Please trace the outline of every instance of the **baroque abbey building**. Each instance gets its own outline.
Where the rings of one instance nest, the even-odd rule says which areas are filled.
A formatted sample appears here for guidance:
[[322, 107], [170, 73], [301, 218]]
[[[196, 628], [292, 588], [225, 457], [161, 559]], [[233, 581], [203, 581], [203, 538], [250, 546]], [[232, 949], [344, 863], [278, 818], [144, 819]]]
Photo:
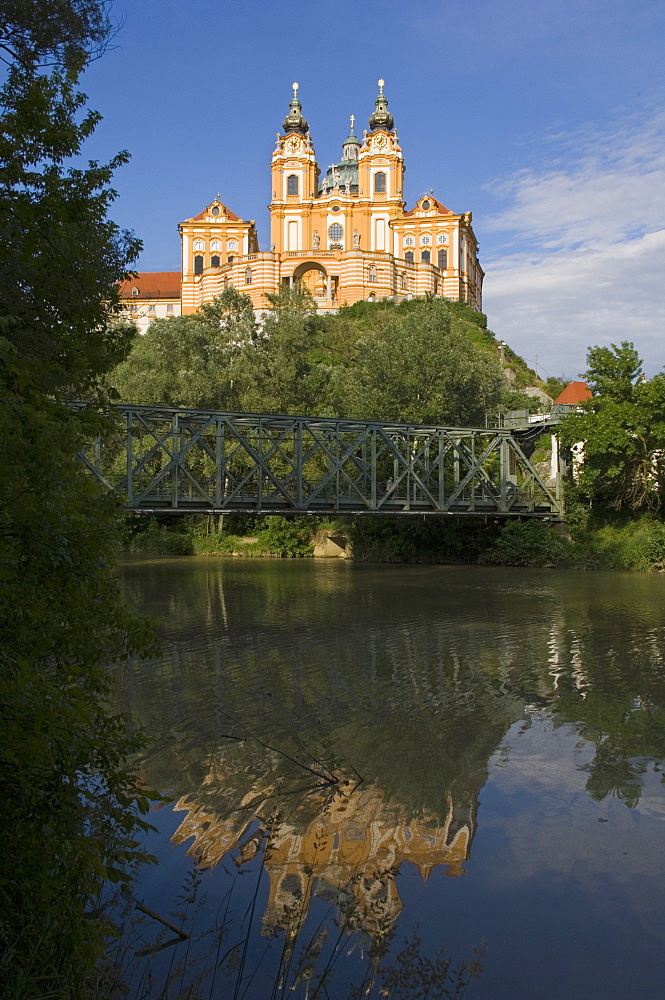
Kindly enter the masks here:
[[255, 222], [242, 220], [217, 198], [199, 214], [181, 223], [182, 271], [144, 273], [122, 285], [121, 299], [142, 330], [156, 317], [192, 313], [231, 285], [249, 296], [257, 312], [266, 308], [266, 296], [299, 281], [307, 285], [321, 311], [334, 311], [344, 304], [388, 298], [398, 301], [428, 294], [464, 301], [479, 311], [482, 307], [482, 274], [469, 212], [457, 215], [428, 193], [407, 211], [404, 198], [404, 159], [381, 79], [375, 108], [361, 139], [356, 134], [354, 116], [338, 162], [321, 177], [308, 124], [302, 113], [297, 84], [273, 152], [271, 164], [270, 250], [260, 252]]

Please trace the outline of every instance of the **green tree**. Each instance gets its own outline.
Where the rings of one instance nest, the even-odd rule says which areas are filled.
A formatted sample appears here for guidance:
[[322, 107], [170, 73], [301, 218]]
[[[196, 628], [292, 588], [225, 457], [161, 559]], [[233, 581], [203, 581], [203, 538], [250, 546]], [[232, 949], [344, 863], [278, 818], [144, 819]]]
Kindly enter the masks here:
[[67, 163], [77, 156], [99, 117], [85, 110], [76, 82], [87, 59], [102, 49], [110, 31], [105, 3], [82, 0], [19, 0], [3, 4], [0, 23], [2, 53], [10, 64], [0, 96], [0, 445], [3, 458], [0, 510], [0, 771], [6, 815], [0, 854], [0, 996], [73, 996], [102, 949], [105, 927], [91, 912], [105, 878], [124, 879], [137, 856], [135, 834], [148, 803], [124, 761], [137, 744], [107, 707], [110, 680], [107, 665], [148, 647], [143, 627], [121, 604], [111, 566], [114, 547], [113, 505], [89, 480], [76, 456], [82, 441], [105, 425], [96, 408], [73, 410], [65, 400], [75, 397], [104, 402], [106, 372], [125, 355], [135, 330], [112, 319], [118, 284], [135, 260], [140, 244], [107, 219], [107, 209], [114, 195], [109, 183], [113, 169], [126, 158], [123, 153], [109, 164], [74, 168]]
[[642, 364], [632, 343], [624, 342], [619, 346], [591, 348], [588, 353], [588, 368], [584, 376], [595, 396], [580, 407], [581, 412], [567, 416], [561, 427], [561, 442], [569, 447], [582, 442], [581, 459], [577, 484], [579, 493], [591, 503], [632, 510], [648, 509], [657, 510], [662, 508], [665, 498], [665, 376], [662, 372], [649, 382], [642, 378]]
[[243, 393], [243, 408], [247, 410], [287, 413], [308, 413], [323, 414], [322, 402], [328, 378], [328, 367], [316, 359], [315, 353], [320, 341], [320, 327], [316, 315], [316, 304], [309, 291], [298, 283], [294, 288], [284, 288], [279, 294], [267, 296], [269, 307], [264, 316], [261, 335], [244, 357], [245, 373], [245, 389]]
[[256, 323], [250, 299], [230, 288], [193, 315], [154, 320], [144, 335], [137, 339], [128, 358], [113, 371], [110, 381], [123, 401], [146, 404], [235, 410], [241, 408], [249, 369], [244, 357], [257, 337]]
[[448, 424], [462, 426], [483, 422], [485, 413], [499, 405], [504, 384], [504, 377], [495, 354], [476, 345], [465, 332], [455, 326], [445, 302], [421, 300], [404, 311], [395, 311], [378, 334], [364, 338], [358, 343], [356, 369], [349, 377], [345, 409], [348, 415], [404, 422]]

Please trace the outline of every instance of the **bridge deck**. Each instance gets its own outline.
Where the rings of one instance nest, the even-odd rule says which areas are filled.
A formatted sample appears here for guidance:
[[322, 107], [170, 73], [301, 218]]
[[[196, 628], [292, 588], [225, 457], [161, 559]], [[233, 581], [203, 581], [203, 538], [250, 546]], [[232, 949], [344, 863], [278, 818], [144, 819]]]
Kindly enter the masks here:
[[472, 515], [560, 518], [563, 511], [559, 482], [547, 483], [530, 463], [515, 432], [505, 428], [455, 428], [265, 414], [230, 413], [120, 404], [114, 408], [118, 421], [118, 433], [94, 442], [80, 457], [103, 484], [123, 494], [128, 510], [212, 513], [236, 512], [294, 514]]

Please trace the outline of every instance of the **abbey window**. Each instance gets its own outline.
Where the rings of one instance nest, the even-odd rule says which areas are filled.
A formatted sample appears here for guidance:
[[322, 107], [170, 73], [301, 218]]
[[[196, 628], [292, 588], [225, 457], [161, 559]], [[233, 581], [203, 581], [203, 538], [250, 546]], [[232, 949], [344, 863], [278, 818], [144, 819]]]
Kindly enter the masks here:
[[287, 196], [297, 196], [299, 192], [298, 175], [292, 174], [287, 177]]
[[378, 171], [374, 176], [374, 194], [382, 193], [386, 193], [386, 174], [382, 171]]

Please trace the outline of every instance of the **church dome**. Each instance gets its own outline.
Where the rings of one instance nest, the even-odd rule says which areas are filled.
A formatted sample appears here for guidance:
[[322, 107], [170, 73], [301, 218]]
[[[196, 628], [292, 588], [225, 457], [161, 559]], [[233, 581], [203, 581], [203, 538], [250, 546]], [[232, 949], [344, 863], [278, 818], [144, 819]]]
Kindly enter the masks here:
[[304, 136], [308, 134], [309, 128], [307, 120], [302, 116], [302, 106], [298, 99], [298, 83], [293, 83], [293, 98], [290, 103], [290, 110], [288, 115], [283, 121], [282, 126], [285, 134], [287, 134], [295, 132]]
[[374, 112], [369, 119], [370, 132], [380, 129], [387, 131], [392, 131], [394, 127], [394, 121], [393, 117], [388, 111], [388, 102], [383, 92], [384, 80], [378, 80], [379, 88], [379, 94], [376, 99]]

